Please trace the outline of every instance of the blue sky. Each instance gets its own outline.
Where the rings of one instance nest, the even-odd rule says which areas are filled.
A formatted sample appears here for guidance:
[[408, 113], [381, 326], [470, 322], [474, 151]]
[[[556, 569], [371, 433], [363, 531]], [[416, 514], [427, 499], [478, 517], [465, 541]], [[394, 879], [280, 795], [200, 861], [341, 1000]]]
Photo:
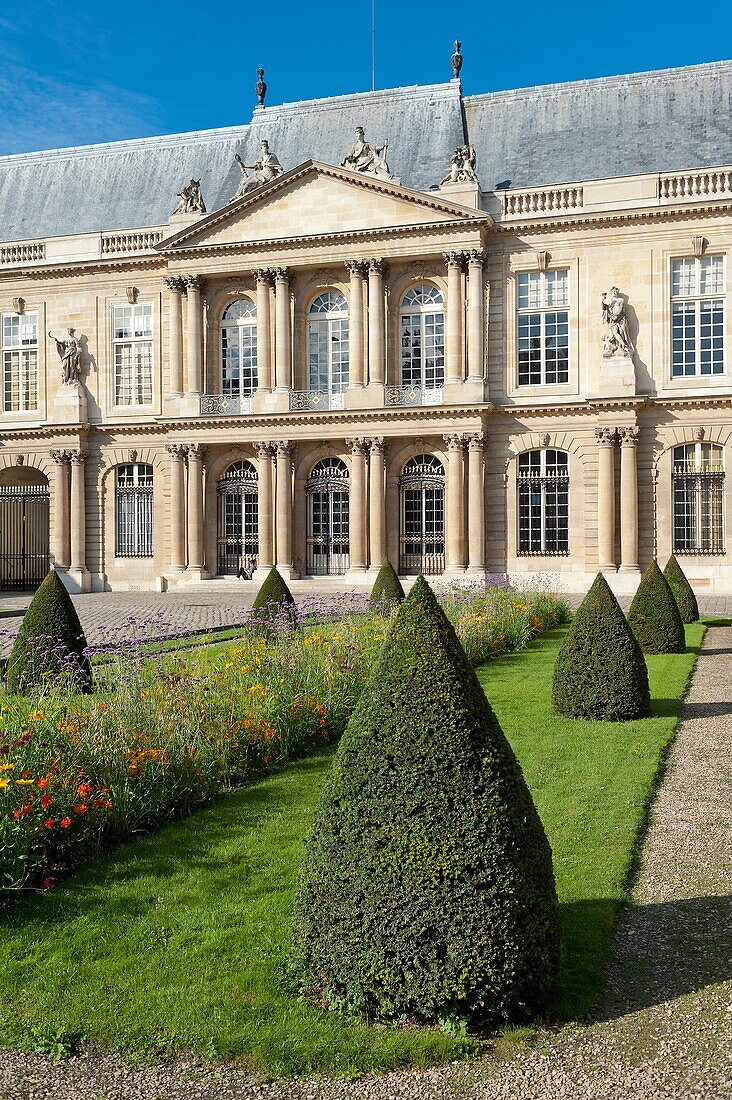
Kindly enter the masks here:
[[[115, 4], [89, 0], [41, 0], [25, 5], [0, 0], [0, 154], [237, 124], [251, 119], [257, 66], [265, 66], [269, 104], [370, 89], [371, 81], [371, 0], [349, 0], [341, 4], [263, 0], [240, 4], [161, 0]], [[376, 0], [376, 87], [380, 88], [439, 82], [450, 78], [449, 58], [454, 37], [463, 39], [465, 93], [472, 93], [732, 58], [732, 5], [721, 0], [705, 11], [673, 2], [559, 5], [533, 0], [497, 3]]]

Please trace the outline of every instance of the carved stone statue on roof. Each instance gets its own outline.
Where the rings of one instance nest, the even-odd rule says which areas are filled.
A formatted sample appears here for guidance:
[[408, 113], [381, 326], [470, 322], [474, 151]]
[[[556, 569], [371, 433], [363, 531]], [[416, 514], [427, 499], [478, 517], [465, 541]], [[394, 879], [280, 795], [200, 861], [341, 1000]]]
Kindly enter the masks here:
[[[282, 174], [284, 170], [276, 154], [270, 151], [268, 141], [263, 139], [260, 144], [260, 155], [253, 165], [245, 165], [237, 152], [235, 160], [241, 170], [242, 176], [236, 192], [229, 201], [233, 202], [268, 183]], [[253, 171], [253, 175], [247, 175], [247, 171]]]
[[350, 152], [341, 163], [341, 167], [361, 173], [375, 176], [379, 178], [392, 179], [396, 178], [390, 173], [386, 157], [388, 149], [388, 143], [384, 142], [381, 147], [373, 145], [366, 141], [363, 127], [356, 127], [354, 144]]
[[626, 298], [620, 294], [618, 287], [614, 286], [602, 295], [602, 313], [603, 321], [606, 326], [606, 333], [603, 339], [603, 358], [612, 358], [616, 356], [630, 358], [635, 350], [630, 337], [626, 312]]
[[48, 336], [56, 343], [58, 353], [61, 360], [62, 380], [63, 385], [72, 385], [80, 381], [81, 363], [81, 347], [75, 335], [75, 329], [70, 327], [67, 331], [67, 337], [62, 339], [55, 338], [49, 330]]
[[476, 171], [476, 151], [473, 145], [467, 144], [455, 150], [451, 159], [449, 173], [440, 183], [441, 187], [447, 184], [462, 183], [479, 183]]
[[177, 193], [180, 200], [179, 204], [173, 212], [173, 215], [196, 213], [206, 213], [206, 208], [202, 195], [200, 186], [201, 180], [196, 180], [192, 178], [187, 185], [183, 187], [181, 191]]
[[451, 57], [450, 61], [453, 74], [453, 79], [459, 79], [462, 66], [464, 60], [461, 53], [461, 41], [457, 40], [454, 43], [454, 52]]
[[255, 93], [257, 96], [258, 106], [264, 106], [267, 89], [267, 85], [264, 79], [264, 68], [257, 68], [257, 81], [255, 85]]

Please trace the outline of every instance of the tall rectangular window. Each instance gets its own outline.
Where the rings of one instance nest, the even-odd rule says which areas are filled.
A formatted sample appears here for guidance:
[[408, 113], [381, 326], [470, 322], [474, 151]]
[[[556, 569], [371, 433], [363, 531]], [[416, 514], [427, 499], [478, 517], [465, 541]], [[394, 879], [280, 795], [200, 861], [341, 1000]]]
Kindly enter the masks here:
[[117, 467], [116, 500], [116, 557], [148, 557], [153, 555], [153, 466], [146, 464], [127, 464]]
[[724, 374], [724, 340], [725, 284], [723, 255], [672, 260], [672, 377], [677, 378]]
[[724, 554], [724, 450], [719, 444], [696, 442], [674, 447], [672, 480], [673, 500], [673, 551], [678, 554]]
[[152, 304], [148, 303], [114, 305], [113, 328], [113, 350], [115, 381], [115, 406], [133, 406], [148, 405], [152, 403]]
[[560, 555], [569, 553], [569, 452], [553, 449], [539, 449], [519, 454], [517, 483], [518, 493], [518, 555]]
[[518, 382], [519, 386], [560, 384], [569, 382], [569, 269], [561, 269], [548, 272], [527, 272], [518, 274], [517, 318], [518, 360]]
[[2, 328], [0, 333], [2, 370], [2, 408], [4, 412], [17, 412], [36, 411], [38, 407], [38, 315], [35, 311], [22, 314], [10, 313], [2, 314]]

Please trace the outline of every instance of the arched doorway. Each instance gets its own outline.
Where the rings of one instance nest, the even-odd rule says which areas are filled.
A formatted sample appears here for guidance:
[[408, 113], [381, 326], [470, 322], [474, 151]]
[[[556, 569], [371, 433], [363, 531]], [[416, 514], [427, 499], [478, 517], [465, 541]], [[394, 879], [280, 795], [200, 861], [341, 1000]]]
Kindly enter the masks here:
[[329, 458], [320, 461], [314, 466], [306, 483], [308, 499], [307, 570], [310, 575], [337, 575], [345, 573], [349, 566], [349, 470], [341, 459]]
[[245, 459], [230, 465], [220, 478], [217, 486], [218, 508], [217, 569], [218, 575], [236, 575], [240, 569], [255, 564], [258, 551], [258, 476], [254, 465]]
[[48, 573], [50, 566], [49, 537], [49, 489], [46, 477], [39, 470], [18, 468], [0, 473], [0, 590], [32, 590], [38, 587]]
[[406, 463], [399, 480], [400, 498], [400, 572], [404, 574], [418, 574], [433, 575], [442, 573], [445, 567], [444, 466], [433, 454], [419, 454]]

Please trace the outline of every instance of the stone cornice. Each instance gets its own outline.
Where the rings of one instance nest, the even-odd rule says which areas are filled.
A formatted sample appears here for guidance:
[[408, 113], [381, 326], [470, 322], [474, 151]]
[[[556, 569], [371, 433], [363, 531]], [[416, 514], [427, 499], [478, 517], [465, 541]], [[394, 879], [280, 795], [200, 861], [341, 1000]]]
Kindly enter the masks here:
[[710, 217], [725, 213], [732, 214], [732, 199], [722, 199], [716, 202], [690, 205], [668, 205], [643, 209], [612, 211], [573, 212], [566, 214], [556, 213], [550, 217], [528, 218], [516, 218], [509, 221], [495, 223], [489, 227], [489, 232], [500, 234], [519, 232], [524, 235], [552, 232], [564, 232], [568, 229], [575, 229], [611, 227], [645, 221], [686, 220]]
[[163, 272], [168, 269], [164, 257], [157, 255], [145, 255], [136, 257], [131, 256], [111, 259], [101, 258], [91, 260], [87, 258], [77, 261], [64, 261], [60, 263], [41, 266], [35, 264], [31, 267], [0, 268], [0, 281], [11, 281], [20, 277], [25, 280], [41, 281], [50, 278], [96, 274], [106, 274], [112, 272], [136, 270], [142, 268], [156, 268]]

